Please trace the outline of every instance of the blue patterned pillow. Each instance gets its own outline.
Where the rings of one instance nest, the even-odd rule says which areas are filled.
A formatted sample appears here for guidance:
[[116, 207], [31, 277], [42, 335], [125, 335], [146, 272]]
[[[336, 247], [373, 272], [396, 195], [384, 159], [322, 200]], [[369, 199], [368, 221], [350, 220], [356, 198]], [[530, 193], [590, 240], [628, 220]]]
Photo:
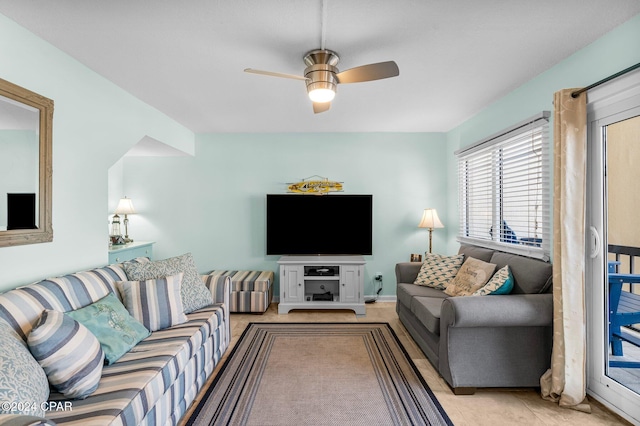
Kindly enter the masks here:
[[180, 286], [184, 274], [180, 273], [168, 277], [138, 281], [118, 281], [116, 284], [129, 313], [151, 331], [155, 331], [186, 322], [188, 317], [184, 314], [180, 294]]
[[104, 359], [104, 354], [96, 337], [84, 326], [65, 314], [54, 310], [45, 310], [39, 322], [29, 335], [27, 342], [33, 355], [45, 372], [51, 385], [68, 398], [79, 399], [84, 399], [97, 389], [101, 376]]
[[414, 284], [430, 287], [442, 290], [446, 288], [450, 280], [455, 277], [462, 264], [465, 256], [461, 254], [451, 256], [447, 256], [429, 253], [425, 253], [425, 259], [418, 274]]
[[0, 366], [0, 402], [9, 404], [0, 404], [0, 414], [23, 414], [44, 417], [45, 413], [43, 407], [49, 396], [49, 384], [44, 372], [27, 348], [23, 341], [8, 323], [0, 318]]
[[508, 265], [497, 271], [487, 283], [481, 288], [471, 295], [490, 295], [510, 294], [514, 286], [514, 280]]
[[129, 280], [141, 280], [156, 279], [180, 273], [184, 274], [180, 290], [184, 313], [189, 313], [212, 304], [212, 295], [204, 284], [197, 270], [191, 253], [187, 253], [183, 255], [167, 259], [156, 261], [140, 263], [135, 263], [129, 262], [122, 264]]
[[107, 365], [111, 365], [143, 339], [149, 336], [150, 332], [138, 321], [132, 317], [114, 294], [110, 293], [109, 295], [92, 304], [80, 309], [65, 313], [85, 326], [95, 335], [102, 347]]

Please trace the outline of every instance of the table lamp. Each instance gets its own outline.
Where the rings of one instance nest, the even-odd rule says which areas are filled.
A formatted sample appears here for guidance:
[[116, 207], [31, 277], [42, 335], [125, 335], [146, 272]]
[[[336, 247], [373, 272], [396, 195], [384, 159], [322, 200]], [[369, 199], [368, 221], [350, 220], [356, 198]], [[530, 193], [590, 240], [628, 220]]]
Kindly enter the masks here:
[[117, 215], [120, 215], [124, 214], [124, 220], [123, 222], [125, 227], [125, 231], [124, 242], [127, 243], [133, 242], [133, 240], [129, 238], [128, 233], [128, 223], [129, 221], [127, 215], [136, 213], [131, 200], [125, 196], [125, 197], [120, 200], [116, 209], [114, 213]]
[[428, 228], [429, 232], [429, 253], [433, 252], [432, 251], [432, 233], [434, 228], [444, 228], [444, 226], [441, 222], [437, 214], [436, 209], [432, 208], [428, 208], [424, 210], [422, 218], [418, 226], [420, 228]]

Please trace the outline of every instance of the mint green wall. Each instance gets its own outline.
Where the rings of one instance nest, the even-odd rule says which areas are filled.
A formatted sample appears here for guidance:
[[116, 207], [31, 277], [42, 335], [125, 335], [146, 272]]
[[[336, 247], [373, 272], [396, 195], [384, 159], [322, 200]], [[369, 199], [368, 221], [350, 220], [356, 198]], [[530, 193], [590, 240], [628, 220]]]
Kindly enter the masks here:
[[125, 160], [124, 190], [135, 200], [137, 208], [147, 210], [132, 218], [132, 234], [138, 238], [158, 241], [155, 254], [161, 258], [192, 250], [200, 271], [217, 268], [237, 268], [276, 269], [276, 257], [264, 257], [264, 193], [284, 191], [284, 183], [317, 174], [344, 181], [347, 193], [374, 193], [374, 255], [368, 258], [365, 281], [365, 292], [370, 295], [373, 290], [371, 278], [375, 272], [383, 272], [385, 285], [383, 295], [394, 295], [393, 264], [407, 259], [409, 253], [425, 251], [426, 231], [415, 228], [424, 207], [437, 207], [447, 228], [434, 231], [434, 251], [452, 253], [457, 252], [457, 175], [454, 151], [544, 110], [552, 110], [552, 94], [561, 88], [583, 86], [640, 61], [640, 18], [636, 17], [488, 107], [447, 134], [376, 134], [360, 133], [338, 134], [240, 134], [197, 135], [196, 158], [138, 158]]
[[[374, 195], [374, 255], [366, 256], [365, 281], [365, 295], [373, 294], [372, 275], [382, 271], [384, 279], [383, 295], [395, 295], [395, 263], [408, 260], [410, 253], [423, 253], [427, 246], [427, 230], [416, 228], [425, 207], [435, 207], [446, 216], [447, 201], [444, 134], [396, 133], [313, 133], [309, 134], [205, 134], [196, 136], [196, 157], [152, 158], [125, 158], [124, 179], [126, 193], [133, 199], [140, 214], [130, 217], [130, 234], [134, 239], [158, 241], [153, 251], [159, 259], [191, 251], [194, 255], [198, 268], [203, 272], [213, 269], [264, 269], [277, 270], [277, 256], [265, 256], [265, 194], [286, 192], [286, 183], [317, 175], [344, 182], [345, 193]], [[304, 224], [299, 232], [322, 232], [322, 225]], [[436, 248], [445, 244], [445, 233], [434, 232], [434, 244]]]
[[[584, 87], [635, 64], [640, 62], [640, 14], [550, 69], [542, 73], [522, 86], [500, 99], [454, 129], [447, 133], [448, 190], [449, 194], [457, 194], [457, 164], [453, 153], [460, 148], [487, 137], [501, 130], [528, 118], [543, 110], [553, 111], [553, 94], [560, 89]], [[459, 248], [456, 239], [458, 228], [458, 199], [454, 196], [448, 199], [448, 210], [447, 223], [452, 224], [448, 228], [448, 252], [453, 253]], [[553, 120], [549, 126], [552, 139]]]
[[54, 100], [55, 104], [53, 128], [53, 219], [54, 239], [52, 243], [0, 248], [0, 291], [52, 275], [73, 272], [107, 263], [108, 219], [107, 201], [108, 169], [132, 146], [147, 135], [190, 153], [194, 150], [194, 136], [192, 132], [132, 96], [4, 16], [0, 15], [0, 78], [19, 85]]
[[[108, 199], [129, 195], [141, 214], [131, 217], [130, 234], [137, 240], [157, 240], [156, 257], [167, 257], [191, 250], [201, 271], [214, 268], [275, 268], [275, 258], [264, 257], [264, 193], [284, 191], [284, 183], [317, 174], [345, 182], [346, 193], [373, 193], [375, 202], [374, 255], [367, 258], [365, 293], [372, 292], [371, 276], [376, 272], [384, 273], [385, 295], [394, 295], [393, 265], [408, 258], [410, 252], [424, 252], [427, 232], [416, 227], [424, 207], [437, 207], [446, 228], [434, 231], [434, 251], [453, 252], [457, 249], [457, 181], [454, 151], [545, 109], [552, 110], [552, 94], [560, 88], [584, 86], [640, 61], [640, 15], [634, 18], [491, 105], [445, 135], [401, 133], [293, 134], [215, 134], [194, 136], [192, 132], [127, 93], [0, 14], [0, 77], [54, 99], [53, 212], [54, 242], [45, 244], [0, 248], [0, 291], [40, 278], [101, 265], [107, 262]], [[146, 135], [191, 154], [196, 157], [128, 158], [117, 164], [124, 153]], [[122, 173], [123, 194], [108, 194], [108, 170], [114, 163]]]

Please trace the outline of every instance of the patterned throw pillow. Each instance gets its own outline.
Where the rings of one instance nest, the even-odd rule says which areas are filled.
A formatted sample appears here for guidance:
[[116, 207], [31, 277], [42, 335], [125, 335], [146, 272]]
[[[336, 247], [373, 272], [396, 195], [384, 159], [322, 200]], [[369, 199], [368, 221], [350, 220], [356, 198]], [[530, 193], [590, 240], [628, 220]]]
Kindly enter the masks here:
[[149, 336], [150, 332], [138, 321], [132, 317], [114, 294], [111, 293], [99, 301], [80, 309], [65, 313], [86, 327], [96, 336], [102, 347], [107, 365], [111, 365], [143, 339]]
[[97, 389], [101, 376], [104, 360], [104, 354], [97, 338], [84, 326], [63, 313], [51, 310], [45, 310], [39, 322], [29, 335], [27, 342], [33, 355], [45, 372], [51, 385], [68, 398], [84, 399]]
[[184, 309], [184, 313], [189, 313], [212, 304], [212, 298], [211, 294], [204, 284], [197, 270], [191, 252], [180, 256], [163, 260], [143, 263], [133, 263], [127, 262], [123, 266], [129, 280], [141, 280], [156, 279], [173, 275], [180, 273], [184, 274], [180, 289], [182, 305]]
[[180, 295], [180, 287], [183, 276], [183, 272], [169, 277], [138, 281], [118, 281], [116, 284], [129, 313], [151, 331], [155, 331], [186, 322], [187, 318], [183, 311]]
[[468, 257], [454, 278], [445, 289], [444, 293], [450, 296], [466, 296], [470, 295], [483, 286], [484, 286], [494, 273], [496, 265], [489, 263], [470, 257]]
[[425, 253], [425, 259], [418, 274], [414, 284], [419, 285], [426, 286], [442, 290], [446, 288], [450, 280], [455, 277], [462, 264], [465, 256], [461, 254], [450, 256], [439, 255], [437, 254]]
[[[0, 402], [10, 404], [0, 404], [0, 414], [23, 414], [44, 417], [43, 403], [47, 402], [49, 395], [49, 385], [45, 373], [29, 351], [23, 341], [8, 323], [0, 319], [0, 370]], [[28, 400], [29, 404], [23, 404]]]
[[476, 291], [471, 295], [493, 295], [508, 294], [512, 291], [514, 284], [514, 280], [508, 265], [506, 265], [495, 273], [488, 283]]

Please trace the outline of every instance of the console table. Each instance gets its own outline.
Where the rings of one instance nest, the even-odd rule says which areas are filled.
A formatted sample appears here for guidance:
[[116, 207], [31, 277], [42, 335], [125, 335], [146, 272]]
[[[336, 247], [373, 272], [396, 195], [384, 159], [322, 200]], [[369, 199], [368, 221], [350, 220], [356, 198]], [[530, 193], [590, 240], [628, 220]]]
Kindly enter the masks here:
[[365, 315], [364, 292], [364, 268], [365, 262], [362, 256], [282, 256], [278, 262], [280, 274], [280, 301], [278, 307], [278, 314], [286, 314], [292, 309], [347, 309], [352, 310], [358, 315]]
[[109, 248], [109, 264], [125, 262], [140, 257], [147, 257], [152, 258], [152, 247], [155, 242], [134, 242], [122, 245], [114, 245]]

